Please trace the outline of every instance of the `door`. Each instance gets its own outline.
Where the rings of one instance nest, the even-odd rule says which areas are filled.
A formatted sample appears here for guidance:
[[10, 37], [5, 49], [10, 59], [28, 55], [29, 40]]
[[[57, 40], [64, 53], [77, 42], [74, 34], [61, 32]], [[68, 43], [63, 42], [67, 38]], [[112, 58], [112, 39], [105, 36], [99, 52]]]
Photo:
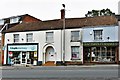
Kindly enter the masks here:
[[84, 47], [83, 53], [84, 52], [83, 56], [84, 60], [83, 59], [84, 63], [90, 63], [91, 59], [91, 48], [89, 47]]
[[21, 55], [21, 64], [26, 64], [27, 63], [26, 60], [27, 62], [26, 57], [26, 52], [22, 52]]
[[55, 55], [56, 57], [53, 47], [48, 47], [46, 50], [46, 62], [49, 61], [55, 61]]
[[30, 53], [28, 52], [21, 52], [21, 64], [31, 64]]

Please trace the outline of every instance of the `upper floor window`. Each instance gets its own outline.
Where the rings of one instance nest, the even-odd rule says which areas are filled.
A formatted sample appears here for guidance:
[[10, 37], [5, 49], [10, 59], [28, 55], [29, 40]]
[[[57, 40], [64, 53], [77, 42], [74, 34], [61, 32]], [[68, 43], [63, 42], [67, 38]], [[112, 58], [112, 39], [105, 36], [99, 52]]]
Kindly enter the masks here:
[[94, 40], [102, 40], [102, 38], [103, 32], [102, 34], [103, 30], [94, 30]]
[[74, 59], [80, 59], [80, 47], [78, 46], [72, 46], [71, 49], [71, 58]]
[[10, 19], [10, 23], [15, 23], [19, 22], [20, 17], [15, 17]]
[[32, 42], [33, 40], [33, 34], [31, 33], [27, 34], [26, 35], [26, 41], [28, 42]]
[[4, 25], [4, 20], [0, 20], [0, 25]]
[[14, 34], [14, 42], [19, 42], [19, 34]]
[[46, 42], [49, 42], [47, 43], [53, 42], [53, 32], [46, 32]]
[[71, 41], [79, 41], [80, 39], [80, 31], [71, 31]]

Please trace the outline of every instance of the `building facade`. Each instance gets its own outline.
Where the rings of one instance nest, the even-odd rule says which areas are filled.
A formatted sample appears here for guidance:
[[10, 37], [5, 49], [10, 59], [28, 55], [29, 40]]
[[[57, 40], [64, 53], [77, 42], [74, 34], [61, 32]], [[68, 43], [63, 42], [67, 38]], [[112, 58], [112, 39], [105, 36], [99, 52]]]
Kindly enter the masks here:
[[71, 64], [78, 65], [86, 63], [106, 63], [104, 64], [113, 63], [118, 63], [119, 61], [119, 40], [120, 42], [119, 33], [119, 27], [117, 18], [114, 16], [102, 16], [98, 17], [74, 18], [65, 19], [65, 30], [63, 27], [63, 19], [52, 20], [35, 22], [29, 23], [22, 23], [2, 32], [5, 34], [4, 51], [4, 64], [9, 65], [11, 65], [14, 61], [14, 64], [22, 65], [23, 64], [42, 65], [47, 65], [45, 64], [51, 63], [56, 65], [60, 65], [64, 64], [69, 65]]
[[[62, 30], [47, 30], [43, 31], [36, 31], [24, 32], [6, 33], [5, 38], [6, 36], [5, 43], [5, 48], [4, 52], [6, 56], [4, 56], [4, 64], [11, 64], [12, 60], [12, 59], [16, 59], [17, 62], [13, 63], [16, 64], [30, 64], [28, 63], [35, 65], [41, 65], [46, 63], [47, 62], [53, 61], [55, 65], [56, 64], [62, 64], [63, 62], [63, 53], [62, 55], [63, 50], [62, 50], [63, 45], [61, 40], [63, 37]], [[83, 56], [82, 58], [83, 53], [82, 53], [83, 48], [81, 42], [80, 43], [81, 37], [81, 29], [69, 29], [65, 30], [66, 35], [65, 42], [65, 63], [69, 63], [73, 61], [79, 61], [77, 62], [82, 63], [83, 61]]]
[[119, 45], [118, 32], [119, 26], [100, 26], [98, 27], [93, 27], [83, 28], [83, 45], [84, 49], [83, 47], [84, 51], [83, 49], [84, 54], [83, 52], [84, 56], [84, 63], [118, 63], [119, 61]]
[[3, 32], [2, 34], [2, 31], [6, 30], [16, 25], [23, 23], [27, 23], [34, 22], [41, 21], [41, 20], [34, 17], [28, 14], [24, 14], [24, 15], [13, 16], [11, 17], [0, 19], [0, 33], [1, 31], [0, 36], [0, 42], [1, 48], [0, 46], [1, 51], [0, 52], [1, 52], [0, 56], [3, 56], [1, 57], [0, 58], [3, 58], [1, 59], [0, 60], [2, 60], [2, 62], [1, 62], [3, 65], [4, 59], [4, 51], [2, 50], [4, 47], [4, 40], [5, 36]]

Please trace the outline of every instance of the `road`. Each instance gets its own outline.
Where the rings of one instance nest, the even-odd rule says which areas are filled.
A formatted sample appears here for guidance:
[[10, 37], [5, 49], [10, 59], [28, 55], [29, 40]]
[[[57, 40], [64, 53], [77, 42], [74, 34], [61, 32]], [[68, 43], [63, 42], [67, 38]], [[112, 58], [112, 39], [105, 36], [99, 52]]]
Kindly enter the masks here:
[[113, 67], [114, 66], [110, 67], [44, 67], [28, 68], [22, 68], [24, 67], [20, 68], [19, 67], [15, 68], [17, 67], [10, 69], [3, 69], [2, 72], [2, 76], [3, 80], [6, 79], [14, 79], [12, 78], [17, 79], [47, 79], [45, 78], [50, 79], [65, 79], [70, 78], [68, 79], [73, 78], [75, 79], [79, 78], [77, 79], [82, 78], [115, 78], [113, 79], [120, 77], [118, 76], [119, 72], [118, 67]]

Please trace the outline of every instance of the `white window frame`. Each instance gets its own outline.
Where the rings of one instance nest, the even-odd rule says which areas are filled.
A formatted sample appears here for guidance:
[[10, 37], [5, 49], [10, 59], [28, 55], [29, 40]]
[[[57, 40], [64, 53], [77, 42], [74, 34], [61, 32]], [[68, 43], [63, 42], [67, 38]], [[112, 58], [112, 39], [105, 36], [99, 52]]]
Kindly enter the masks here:
[[14, 38], [14, 42], [19, 42], [19, 34], [13, 34]]
[[19, 22], [20, 17], [15, 17], [10, 19], [10, 23], [15, 23]]
[[30, 33], [26, 34], [26, 42], [32, 42], [33, 40], [33, 33]]
[[4, 25], [4, 20], [1, 19], [0, 21], [0, 25]]
[[49, 43], [53, 43], [54, 41], [54, 32], [46, 32], [46, 42]]
[[94, 32], [94, 40], [103, 40], [103, 30], [93, 30]]
[[[71, 46], [71, 60], [79, 60], [80, 58], [80, 46]], [[73, 50], [73, 48], [74, 48], [74, 49]]]
[[[71, 31], [71, 41], [79, 41], [80, 39], [80, 31]], [[76, 34], [78, 35], [75, 35]]]

